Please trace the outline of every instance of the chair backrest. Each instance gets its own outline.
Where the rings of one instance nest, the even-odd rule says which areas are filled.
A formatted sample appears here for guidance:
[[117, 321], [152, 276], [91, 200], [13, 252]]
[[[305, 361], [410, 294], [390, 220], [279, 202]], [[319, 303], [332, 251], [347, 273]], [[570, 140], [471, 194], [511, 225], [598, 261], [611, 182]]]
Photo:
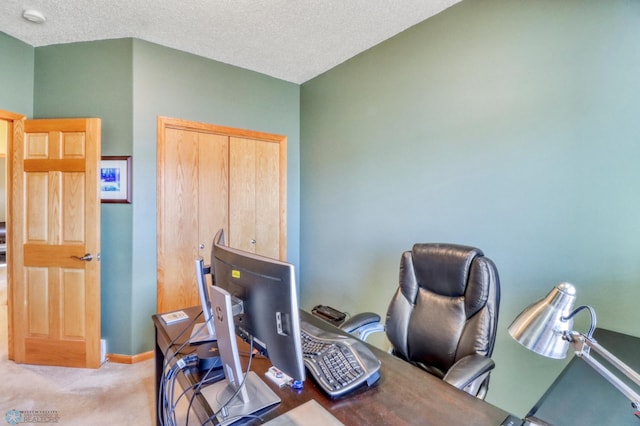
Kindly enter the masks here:
[[477, 248], [452, 244], [415, 244], [412, 249], [402, 254], [400, 266], [399, 287], [390, 304], [386, 320], [386, 332], [396, 355], [418, 365], [441, 379], [455, 362], [466, 355], [475, 354], [491, 356], [494, 346], [497, 328], [500, 293], [499, 277], [494, 263]]

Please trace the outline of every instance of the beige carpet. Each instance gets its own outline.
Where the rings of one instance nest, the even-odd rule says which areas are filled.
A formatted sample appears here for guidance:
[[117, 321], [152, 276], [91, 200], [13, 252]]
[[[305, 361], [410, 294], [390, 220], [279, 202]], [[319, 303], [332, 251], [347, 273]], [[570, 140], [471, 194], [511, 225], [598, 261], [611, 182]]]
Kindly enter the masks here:
[[82, 369], [25, 365], [17, 364], [7, 359], [7, 318], [6, 305], [0, 305], [0, 375], [2, 384], [0, 386], [0, 423], [5, 424], [5, 417], [13, 410], [21, 411], [25, 423], [28, 416], [47, 416], [55, 423], [62, 425], [150, 425], [155, 423], [154, 378], [154, 360], [131, 365], [106, 363], [99, 369]]

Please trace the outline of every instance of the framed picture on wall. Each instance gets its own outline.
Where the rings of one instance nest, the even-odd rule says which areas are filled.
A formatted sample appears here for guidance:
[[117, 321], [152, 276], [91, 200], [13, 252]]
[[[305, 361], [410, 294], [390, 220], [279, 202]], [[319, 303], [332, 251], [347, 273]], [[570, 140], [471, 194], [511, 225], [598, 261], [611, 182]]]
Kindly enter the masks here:
[[100, 191], [102, 203], [132, 203], [132, 187], [131, 182], [132, 160], [131, 156], [103, 156], [101, 159], [100, 174]]

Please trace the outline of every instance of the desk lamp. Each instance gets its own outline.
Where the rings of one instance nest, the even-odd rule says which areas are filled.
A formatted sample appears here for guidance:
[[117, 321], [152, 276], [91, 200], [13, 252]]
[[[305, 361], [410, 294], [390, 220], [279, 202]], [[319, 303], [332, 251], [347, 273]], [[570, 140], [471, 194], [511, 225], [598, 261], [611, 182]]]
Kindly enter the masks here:
[[[640, 375], [625, 364], [596, 342], [592, 336], [596, 326], [596, 314], [591, 306], [581, 306], [572, 311], [576, 296], [576, 290], [572, 284], [564, 282], [554, 287], [546, 296], [528, 307], [516, 318], [508, 328], [509, 334], [518, 342], [528, 349], [543, 356], [556, 359], [562, 359], [566, 357], [569, 346], [573, 347], [576, 356], [583, 359], [587, 364], [593, 368], [629, 399], [633, 408], [638, 411], [640, 405], [640, 395], [632, 389], [598, 361], [591, 356], [590, 351], [594, 351], [610, 364], [640, 386]], [[589, 310], [591, 317], [591, 325], [588, 333], [584, 334], [572, 330], [574, 316], [582, 310]], [[636, 411], [634, 415], [639, 416], [640, 412]]]

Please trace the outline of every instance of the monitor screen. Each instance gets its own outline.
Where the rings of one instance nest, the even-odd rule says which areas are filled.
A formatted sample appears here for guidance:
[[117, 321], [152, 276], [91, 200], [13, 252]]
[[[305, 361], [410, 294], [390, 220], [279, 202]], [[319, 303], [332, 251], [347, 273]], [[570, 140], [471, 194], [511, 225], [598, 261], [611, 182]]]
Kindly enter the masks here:
[[211, 257], [211, 270], [214, 286], [222, 288], [231, 295], [234, 312], [233, 320], [236, 334], [247, 341], [251, 339], [269, 359], [273, 365], [297, 381], [303, 381], [305, 376], [300, 335], [300, 329], [295, 272], [292, 264], [278, 260], [235, 249], [225, 245], [223, 231], [219, 230], [214, 239]]

